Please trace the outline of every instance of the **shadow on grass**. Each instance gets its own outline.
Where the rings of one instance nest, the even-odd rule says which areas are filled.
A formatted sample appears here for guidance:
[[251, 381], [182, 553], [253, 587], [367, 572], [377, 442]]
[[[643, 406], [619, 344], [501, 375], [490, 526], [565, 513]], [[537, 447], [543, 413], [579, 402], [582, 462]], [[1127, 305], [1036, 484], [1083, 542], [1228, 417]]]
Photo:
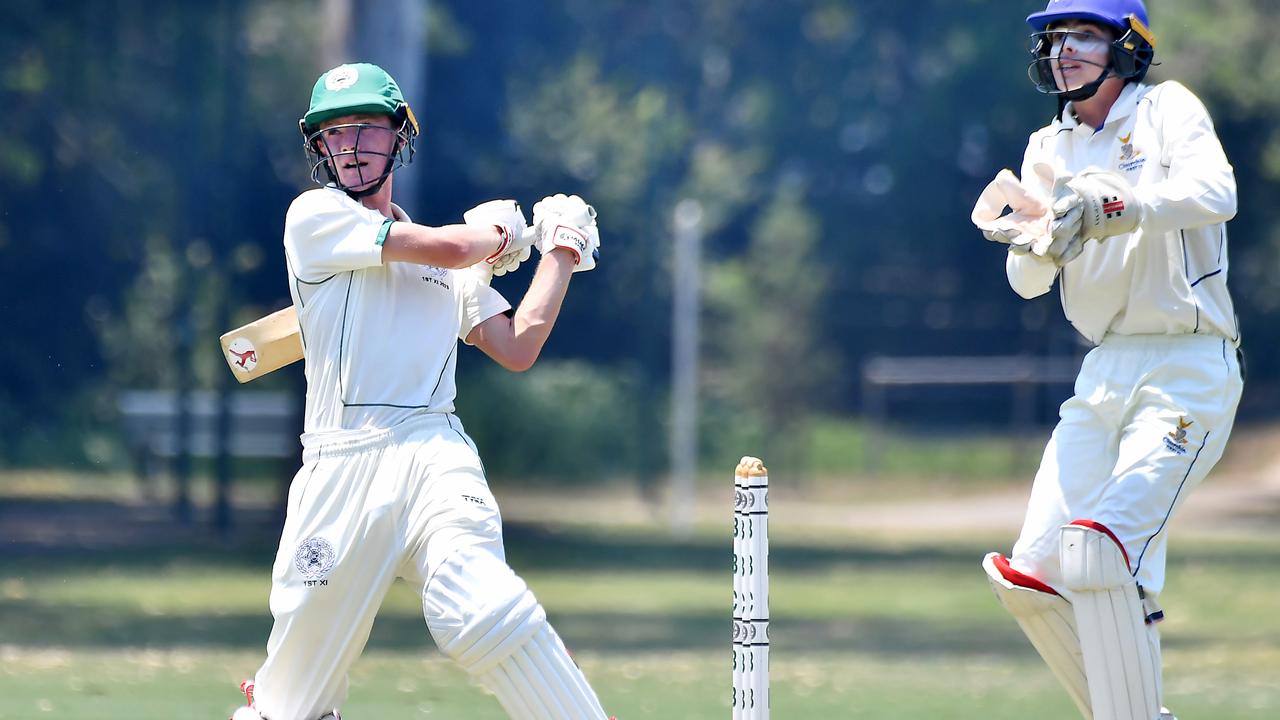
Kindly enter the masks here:
[[[5, 627], [5, 643], [27, 646], [111, 647], [116, 646], [243, 648], [263, 645], [271, 628], [270, 616], [240, 614], [208, 615], [145, 614], [112, 608], [45, 604], [35, 600], [7, 601], [0, 606], [0, 627]], [[804, 652], [855, 651], [907, 655], [969, 654], [976, 650], [1001, 654], [1021, 651], [1026, 644], [1010, 621], [1007, 628], [984, 625], [960, 628], [951, 625], [905, 620], [885, 615], [833, 620], [775, 620], [772, 627], [775, 646], [782, 650], [793, 648]], [[729, 624], [725, 613], [644, 614], [599, 612], [552, 613], [550, 619], [573, 649], [606, 652], [701, 651], [728, 648]], [[432, 651], [433, 645], [421, 615], [385, 611], [378, 615], [368, 647], [400, 651]]]
[[[5, 628], [5, 644], [33, 647], [111, 648], [118, 647], [238, 649], [262, 648], [271, 629], [270, 617], [264, 614], [193, 615], [147, 614], [96, 607], [46, 604], [25, 600], [0, 603], [0, 627]], [[1034, 658], [1035, 653], [1012, 621], [999, 616], [994, 622], [972, 622], [961, 625], [953, 622], [909, 620], [885, 613], [851, 618], [817, 620], [776, 617], [771, 625], [772, 644], [778, 654], [859, 653], [893, 657], [963, 658], [974, 654]], [[727, 650], [729, 632], [727, 618], [720, 613], [645, 614], [597, 612], [551, 613], [550, 619], [571, 649], [605, 654]], [[377, 616], [368, 649], [431, 654], [437, 652], [420, 615], [384, 611]], [[1182, 650], [1212, 647], [1221, 640], [1182, 633], [1165, 646]]]
[[[61, 577], [113, 571], [143, 576], [177, 566], [257, 572], [267, 581], [278, 532], [267, 513], [239, 516], [242, 529], [231, 538], [217, 539], [205, 529], [177, 526], [163, 510], [104, 502], [5, 501], [0, 507], [4, 563], [0, 565], [0, 591], [14, 578]], [[0, 592], [0, 642], [21, 646], [262, 648], [272, 623], [267, 612], [216, 614], [149, 613], [136, 607], [46, 602], [38, 598]], [[861, 652], [892, 656], [965, 656], [985, 654], [1034, 658], [1033, 652], [1012, 621], [993, 610], [989, 621], [908, 619], [887, 607], [875, 614], [824, 618], [773, 617], [773, 643], [779, 652]], [[602, 528], [564, 530], [512, 523], [505, 528], [509, 558], [520, 571], [595, 573], [683, 572], [722, 577], [728, 590], [731, 539], [674, 542], [663, 536], [619, 535]], [[605, 653], [728, 650], [728, 613], [695, 611], [649, 614], [600, 611], [557, 613], [553, 606], [551, 620], [574, 649]], [[821, 546], [778, 540], [769, 552], [774, 573], [817, 575], [832, 571], [901, 569], [905, 577], [938, 571], [975, 573], [984, 548], [963, 544]], [[1262, 546], [1197, 546], [1178, 549], [1170, 568], [1201, 563], [1253, 573], [1272, 573], [1280, 563], [1280, 550]], [[370, 640], [369, 647], [409, 652], [435, 652], [420, 614], [401, 611], [380, 613]], [[1210, 647], [1220, 640], [1181, 633], [1168, 644], [1183, 649]]]
[[[0, 499], [0, 552], [6, 560], [0, 575], [16, 567], [39, 574], [64, 572], [81, 568], [123, 567], [140, 569], [161, 568], [180, 562], [251, 568], [271, 565], [279, 535], [280, 521], [270, 510], [237, 510], [233, 531], [220, 537], [206, 523], [178, 524], [167, 507], [92, 500]], [[587, 572], [648, 571], [728, 572], [732, 549], [732, 538], [676, 541], [659, 532], [648, 535], [612, 533], [606, 525], [568, 529], [507, 522], [504, 534], [510, 562], [525, 571], [550, 569]], [[866, 544], [837, 547], [774, 539], [770, 548], [770, 565], [790, 572], [814, 573], [836, 568], [865, 567], [918, 569], [933, 565], [976, 566], [988, 548], [978, 544], [947, 542], [904, 545]], [[1280, 552], [1269, 546], [1200, 545], [1176, 549], [1169, 565], [1210, 562], [1217, 566], [1280, 566]]]

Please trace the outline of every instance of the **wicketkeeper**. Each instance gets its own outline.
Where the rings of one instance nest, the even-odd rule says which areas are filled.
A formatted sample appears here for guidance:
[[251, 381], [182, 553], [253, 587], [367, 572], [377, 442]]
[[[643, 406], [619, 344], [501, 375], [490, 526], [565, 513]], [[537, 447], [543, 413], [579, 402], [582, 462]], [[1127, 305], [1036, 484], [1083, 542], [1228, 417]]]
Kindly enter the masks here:
[[[307, 384], [303, 465], [292, 482], [284, 527], [272, 573], [270, 607], [275, 620], [264, 663], [245, 688], [249, 704], [235, 712], [234, 720], [334, 720], [347, 693], [347, 671], [362, 651], [383, 597], [398, 576], [421, 590], [426, 623], [439, 648], [493, 693], [511, 718], [522, 720], [597, 720], [606, 717], [595, 694], [550, 625], [540, 604], [505, 561], [500, 515], [476, 450], [454, 413], [456, 342], [473, 344], [506, 368], [523, 371], [535, 362], [552, 328], [573, 273], [594, 268], [599, 240], [593, 209], [576, 196], [549, 196], [534, 206], [532, 232], [515, 200], [492, 200], [464, 214], [466, 224], [430, 227], [414, 223], [392, 200], [393, 170], [412, 159], [419, 126], [394, 79], [373, 64], [348, 64], [320, 76], [300, 126], [318, 188], [302, 193], [288, 209], [283, 237], [290, 287], [304, 339]], [[515, 268], [533, 244], [543, 254], [528, 291], [511, 316], [508, 302], [488, 285], [491, 273]]]
[[[1221, 457], [1231, 431], [1243, 384], [1238, 354], [1239, 332], [1227, 284], [1227, 223], [1237, 211], [1235, 178], [1204, 106], [1187, 88], [1175, 82], [1143, 83], [1157, 44], [1141, 0], [1051, 0], [1044, 11], [1031, 14], [1031, 79], [1039, 90], [1058, 99], [1058, 115], [1029, 138], [1019, 180], [1006, 172], [988, 187], [973, 214], [989, 239], [1007, 244], [1006, 268], [1010, 286], [1025, 299], [1040, 296], [1057, 284], [1067, 319], [1093, 344], [1046, 448], [1034, 482], [1022, 531], [1009, 558], [993, 552], [982, 562], [993, 588], [1086, 718], [1126, 720], [1173, 718], [1162, 705], [1159, 633], [1168, 521]], [[1014, 211], [996, 218], [1005, 203]]]

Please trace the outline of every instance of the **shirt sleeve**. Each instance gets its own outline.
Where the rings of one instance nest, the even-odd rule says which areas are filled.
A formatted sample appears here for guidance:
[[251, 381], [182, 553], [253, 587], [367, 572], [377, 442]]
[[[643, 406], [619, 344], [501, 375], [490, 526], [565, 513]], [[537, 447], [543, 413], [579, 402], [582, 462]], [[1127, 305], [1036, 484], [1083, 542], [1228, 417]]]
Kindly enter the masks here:
[[[1011, 288], [1020, 296], [1026, 299], [1031, 299], [1049, 292], [1058, 273], [1057, 265], [1051, 260], [1028, 253], [1020, 254], [1009, 252], [1006, 259], [1006, 275]], [[1041, 154], [1047, 130], [1042, 129], [1031, 136], [1026, 149], [1021, 169], [1021, 178], [1024, 183], [1034, 185], [1041, 194], [1049, 196], [1052, 189], [1039, 182], [1042, 178], [1036, 174], [1033, 168], [1036, 162], [1048, 160]]]
[[1006, 273], [1010, 286], [1017, 294], [1025, 299], [1032, 299], [1050, 291], [1058, 273], [1058, 268], [1052, 260], [1029, 253], [1020, 254], [1009, 252], [1006, 259]]
[[1156, 122], [1161, 132], [1161, 162], [1169, 169], [1166, 178], [1154, 184], [1140, 184], [1134, 188], [1135, 197], [1143, 208], [1142, 229], [1149, 234], [1172, 232], [1228, 221], [1237, 213], [1237, 192], [1233, 169], [1226, 157], [1207, 111], [1198, 98], [1180, 83], [1164, 82], [1152, 91]]
[[486, 320], [511, 308], [510, 303], [497, 291], [485, 284], [481, 283], [471, 271], [465, 269], [454, 271], [455, 280], [458, 286], [461, 319], [459, 333], [459, 338], [465, 343], [467, 337], [475, 327]]
[[336, 273], [382, 265], [382, 246], [393, 221], [332, 190], [321, 189], [309, 191], [295, 199], [286, 216], [284, 243], [290, 266], [299, 279], [310, 281], [321, 280]]

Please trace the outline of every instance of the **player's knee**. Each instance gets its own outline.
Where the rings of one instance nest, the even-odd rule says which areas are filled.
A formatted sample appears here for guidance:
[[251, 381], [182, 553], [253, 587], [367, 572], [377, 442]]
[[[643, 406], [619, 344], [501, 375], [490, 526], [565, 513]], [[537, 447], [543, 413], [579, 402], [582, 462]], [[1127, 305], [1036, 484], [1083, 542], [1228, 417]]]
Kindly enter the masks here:
[[483, 673], [509, 656], [528, 641], [546, 622], [545, 612], [524, 583], [503, 560], [483, 548], [469, 547], [454, 552], [433, 574], [424, 590], [424, 612], [429, 629], [440, 650], [471, 673]]
[[1075, 521], [1061, 528], [1060, 556], [1063, 580], [1067, 588], [1076, 592], [1101, 591], [1115, 589], [1135, 582], [1130, 566], [1130, 559], [1123, 545], [1113, 532], [1104, 525], [1095, 521], [1084, 519]]

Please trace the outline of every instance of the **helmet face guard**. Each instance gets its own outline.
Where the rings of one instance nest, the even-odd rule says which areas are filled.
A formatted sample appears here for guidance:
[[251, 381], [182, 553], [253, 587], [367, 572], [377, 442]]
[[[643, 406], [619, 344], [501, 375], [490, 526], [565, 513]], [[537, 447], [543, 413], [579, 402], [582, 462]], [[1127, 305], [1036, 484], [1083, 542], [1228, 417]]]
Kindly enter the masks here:
[[[1063, 88], [1060, 79], [1060, 59], [1058, 55], [1066, 35], [1080, 37], [1080, 33], [1044, 28], [1031, 34], [1028, 49], [1033, 58], [1028, 68], [1028, 75], [1039, 91], [1069, 101], [1083, 100], [1093, 96], [1106, 79], [1114, 77], [1127, 81], [1140, 82], [1145, 76], [1154, 59], [1155, 38], [1143, 20], [1135, 12], [1122, 17], [1123, 25], [1118, 25], [1091, 14], [1070, 18], [1064, 17], [1059, 19], [1075, 19], [1102, 24], [1114, 30], [1118, 37], [1109, 43], [1106, 65], [1100, 67], [1099, 77], [1075, 89]], [[1092, 64], [1080, 60], [1081, 64]]]
[[[304, 148], [311, 166], [311, 179], [318, 184], [334, 186], [356, 199], [377, 193], [391, 174], [397, 169], [411, 162], [415, 153], [415, 142], [417, 135], [417, 125], [406, 105], [404, 114], [398, 113], [392, 118], [400, 120], [399, 127], [386, 127], [370, 123], [344, 123], [321, 128], [313, 128], [300, 121], [300, 128], [304, 138]], [[348, 129], [355, 131], [354, 140], [346, 150], [330, 145], [326, 133]], [[389, 153], [364, 148], [369, 144], [365, 141], [384, 133], [395, 134]], [[355, 183], [344, 183], [339, 168], [349, 164], [354, 164], [359, 176]]]

